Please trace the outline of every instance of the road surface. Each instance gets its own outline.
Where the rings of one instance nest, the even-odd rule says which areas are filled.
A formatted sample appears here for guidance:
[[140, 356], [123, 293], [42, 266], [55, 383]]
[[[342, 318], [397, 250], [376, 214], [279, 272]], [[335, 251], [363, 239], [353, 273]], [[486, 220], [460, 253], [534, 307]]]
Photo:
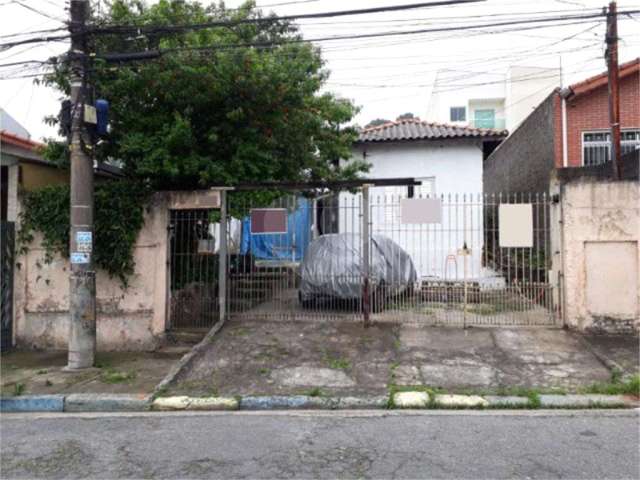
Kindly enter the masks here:
[[637, 478], [640, 474], [638, 411], [592, 411], [469, 412], [458, 411], [404, 412], [289, 412], [78, 414], [2, 414], [1, 421], [1, 478], [403, 478], [590, 478]]

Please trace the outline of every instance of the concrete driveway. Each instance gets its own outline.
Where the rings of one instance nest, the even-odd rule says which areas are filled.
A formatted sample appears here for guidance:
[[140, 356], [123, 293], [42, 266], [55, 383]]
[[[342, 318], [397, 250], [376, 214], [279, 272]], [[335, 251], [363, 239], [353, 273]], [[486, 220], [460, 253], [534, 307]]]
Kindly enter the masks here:
[[[443, 388], [451, 392], [468, 391], [496, 392], [517, 387], [571, 392], [591, 384], [611, 381], [612, 372], [603, 358], [584, 337], [559, 329], [531, 328], [474, 328], [465, 330], [458, 328], [379, 324], [365, 330], [360, 324], [348, 322], [328, 322], [318, 323], [233, 320], [226, 324], [207, 347], [177, 378], [169, 393], [196, 395], [379, 395], [387, 393], [391, 386], [423, 386]], [[604, 353], [616, 350], [619, 360], [637, 368], [638, 354], [632, 342], [612, 340], [609, 346], [598, 345]]]

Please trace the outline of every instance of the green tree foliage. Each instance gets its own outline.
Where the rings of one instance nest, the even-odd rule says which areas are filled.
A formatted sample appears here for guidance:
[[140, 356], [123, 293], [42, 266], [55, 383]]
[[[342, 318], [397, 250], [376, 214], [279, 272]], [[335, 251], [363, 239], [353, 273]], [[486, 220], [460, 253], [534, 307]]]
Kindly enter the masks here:
[[366, 128], [368, 128], [383, 125], [387, 123], [390, 123], [391, 121], [387, 119], [378, 118], [369, 122], [365, 127]]
[[412, 113], [408, 112], [398, 116], [396, 119], [396, 121], [408, 120], [413, 119], [419, 119]]
[[[110, 64], [98, 59], [93, 62], [91, 79], [98, 97], [107, 99], [111, 106], [111, 140], [97, 151], [100, 160], [119, 160], [130, 177], [147, 181], [156, 188], [186, 189], [241, 182], [286, 180], [291, 181], [349, 179], [366, 170], [365, 163], [354, 161], [340, 168], [337, 159], [350, 157], [351, 145], [357, 134], [353, 128], [341, 127], [353, 118], [356, 108], [348, 101], [320, 91], [328, 76], [319, 49], [308, 44], [297, 42], [301, 37], [295, 25], [274, 18], [264, 23], [212, 28], [189, 32], [136, 35], [96, 35], [90, 47], [98, 53], [131, 52], [157, 48], [170, 51], [157, 60]], [[192, 0], [161, 0], [152, 6], [141, 0], [115, 0], [106, 11], [92, 20], [98, 24], [133, 25], [176, 25], [264, 17], [251, 1], [239, 9], [227, 9], [222, 5], [203, 6]], [[63, 92], [68, 92], [67, 65], [62, 63], [48, 81]], [[58, 145], [50, 145], [47, 158], [60, 158], [66, 151]], [[275, 42], [285, 44], [265, 48], [241, 46], [248, 44], [271, 44]]]
[[[103, 269], [110, 275], [119, 278], [126, 287], [128, 278], [134, 271], [133, 247], [144, 220], [144, 207], [151, 192], [146, 185], [131, 181], [114, 181], [96, 184], [95, 192], [95, 234], [94, 259], [97, 266]], [[20, 228], [18, 232], [18, 245], [23, 254], [33, 239], [36, 231], [42, 233], [42, 244], [45, 250], [45, 262], [50, 262], [55, 252], [68, 259], [69, 254], [69, 185], [54, 185], [45, 187], [36, 191], [23, 194], [22, 201], [23, 207], [20, 214]]]

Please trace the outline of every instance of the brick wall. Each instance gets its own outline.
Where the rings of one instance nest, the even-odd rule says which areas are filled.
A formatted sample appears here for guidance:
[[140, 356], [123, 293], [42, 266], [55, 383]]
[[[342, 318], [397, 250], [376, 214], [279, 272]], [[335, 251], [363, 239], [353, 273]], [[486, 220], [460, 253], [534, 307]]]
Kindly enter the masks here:
[[485, 193], [516, 192], [547, 192], [549, 183], [550, 173], [553, 168], [557, 147], [554, 132], [556, 111], [559, 105], [557, 92], [553, 91], [484, 162], [483, 177], [483, 186]]
[[[567, 101], [567, 136], [568, 166], [582, 166], [582, 132], [593, 130], [609, 130], [608, 92], [607, 84], [597, 89]], [[640, 71], [621, 79], [620, 85], [620, 106], [621, 128], [640, 128]], [[562, 157], [560, 152], [560, 156], [556, 158], [556, 165], [562, 168]]]

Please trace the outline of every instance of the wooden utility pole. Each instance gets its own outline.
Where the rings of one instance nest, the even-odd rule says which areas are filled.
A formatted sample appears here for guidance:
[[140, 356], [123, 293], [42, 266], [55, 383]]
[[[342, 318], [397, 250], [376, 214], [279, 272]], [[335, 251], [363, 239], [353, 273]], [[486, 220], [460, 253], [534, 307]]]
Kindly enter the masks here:
[[610, 2], [607, 14], [607, 23], [606, 40], [607, 48], [605, 52], [608, 70], [608, 88], [611, 146], [611, 159], [614, 179], [619, 180], [621, 177], [621, 148], [620, 115], [619, 78], [618, 57], [617, 9], [615, 1]]
[[77, 370], [94, 366], [96, 346], [96, 299], [95, 274], [93, 258], [93, 226], [94, 208], [93, 159], [86, 153], [85, 146], [90, 143], [85, 124], [85, 102], [87, 98], [86, 72], [87, 52], [86, 23], [89, 16], [90, 0], [70, 0], [70, 21], [69, 28], [71, 35], [70, 63], [71, 111], [70, 164], [71, 171], [70, 186], [70, 258], [71, 264], [70, 287], [68, 358], [67, 370]]

